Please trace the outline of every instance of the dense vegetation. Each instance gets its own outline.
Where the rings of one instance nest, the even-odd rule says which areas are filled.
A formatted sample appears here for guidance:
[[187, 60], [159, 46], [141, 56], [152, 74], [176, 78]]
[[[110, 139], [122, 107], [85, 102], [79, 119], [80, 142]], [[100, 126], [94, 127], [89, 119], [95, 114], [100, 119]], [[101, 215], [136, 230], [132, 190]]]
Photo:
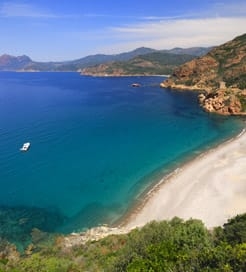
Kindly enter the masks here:
[[246, 57], [245, 52], [246, 46], [246, 34], [243, 35], [236, 38], [232, 41], [225, 44], [216, 49], [211, 51], [210, 54], [213, 58], [217, 60], [219, 64], [218, 69], [218, 77], [225, 81], [227, 87], [236, 87], [242, 90], [246, 88], [246, 69], [245, 71]]
[[21, 257], [9, 257], [7, 247], [2, 245], [0, 249], [0, 271], [40, 271], [60, 271], [116, 271], [196, 271], [246, 271], [246, 213], [230, 220], [222, 227], [218, 227], [208, 231], [200, 220], [192, 220], [184, 221], [176, 217], [170, 221], [154, 222], [149, 223], [141, 229], [136, 229], [125, 235], [112, 235], [100, 240], [96, 242], [89, 242], [84, 245], [77, 246], [72, 248], [64, 248], [61, 243], [62, 237], [55, 238], [53, 244], [48, 245], [43, 241], [31, 246]]

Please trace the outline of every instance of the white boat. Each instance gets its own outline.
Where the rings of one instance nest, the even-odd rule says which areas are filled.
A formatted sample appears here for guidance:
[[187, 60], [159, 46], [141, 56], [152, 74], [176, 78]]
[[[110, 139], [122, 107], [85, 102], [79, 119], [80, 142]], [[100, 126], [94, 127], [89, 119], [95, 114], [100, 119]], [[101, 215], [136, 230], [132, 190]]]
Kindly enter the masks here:
[[138, 87], [142, 86], [138, 83], [132, 83], [132, 85], [130, 86], [134, 87]]
[[24, 143], [22, 147], [21, 146], [20, 151], [27, 151], [30, 147], [31, 143], [30, 145], [30, 142], [25, 142], [27, 143]]

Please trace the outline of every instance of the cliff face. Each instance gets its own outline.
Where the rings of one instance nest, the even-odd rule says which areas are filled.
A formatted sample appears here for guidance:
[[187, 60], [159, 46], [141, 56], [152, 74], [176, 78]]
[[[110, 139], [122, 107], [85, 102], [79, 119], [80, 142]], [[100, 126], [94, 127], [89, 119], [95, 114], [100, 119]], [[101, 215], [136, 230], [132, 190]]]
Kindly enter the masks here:
[[199, 97], [200, 104], [208, 111], [227, 115], [238, 114], [246, 114], [246, 34], [245, 34], [211, 50], [209, 53], [202, 57], [192, 60], [177, 68], [169, 79], [160, 84], [163, 87], [168, 87], [180, 89], [189, 89], [193, 90], [204, 91]]

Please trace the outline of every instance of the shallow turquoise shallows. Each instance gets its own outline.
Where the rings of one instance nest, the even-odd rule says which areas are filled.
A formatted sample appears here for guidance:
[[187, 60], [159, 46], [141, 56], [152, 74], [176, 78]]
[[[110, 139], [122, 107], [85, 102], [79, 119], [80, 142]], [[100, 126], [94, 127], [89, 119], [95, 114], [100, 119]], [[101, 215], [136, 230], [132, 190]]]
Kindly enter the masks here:
[[[164, 77], [85, 77], [75, 73], [17, 73], [1, 72], [0, 77], [0, 215], [1, 229], [0, 234], [14, 241], [27, 236], [33, 227], [46, 231], [70, 232], [105, 223], [111, 223], [122, 216], [143, 192], [147, 188], [161, 176], [178, 167], [183, 162], [210, 147], [234, 135], [240, 130], [241, 124], [239, 119], [208, 114], [202, 111], [197, 102], [197, 94], [192, 92], [181, 92], [158, 88]], [[24, 142], [31, 142], [30, 149], [26, 152], [19, 151]], [[132, 88], [131, 83], [141, 83], [140, 88]]]

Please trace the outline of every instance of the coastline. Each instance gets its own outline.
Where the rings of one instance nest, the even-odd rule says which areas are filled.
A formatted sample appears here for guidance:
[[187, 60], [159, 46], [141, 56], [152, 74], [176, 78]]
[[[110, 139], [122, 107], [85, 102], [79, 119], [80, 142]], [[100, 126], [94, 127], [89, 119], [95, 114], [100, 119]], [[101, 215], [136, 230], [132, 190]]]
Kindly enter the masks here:
[[141, 227], [152, 221], [170, 220], [174, 217], [179, 217], [185, 220], [192, 218], [202, 220], [206, 227], [211, 228], [223, 225], [230, 218], [242, 213], [246, 212], [246, 127], [239, 134], [211, 149], [202, 153], [196, 157], [162, 178], [157, 184], [144, 194], [140, 201], [133, 206], [127, 213], [112, 226], [105, 225], [92, 228], [85, 232], [67, 234], [60, 242], [66, 249], [79, 244], [84, 244], [88, 241], [98, 240], [110, 235], [124, 234], [136, 228]]
[[192, 218], [201, 219], [208, 228], [223, 225], [229, 218], [241, 213], [246, 212], [246, 148], [246, 137], [245, 128], [239, 135], [200, 155], [196, 158], [188, 162], [182, 167], [177, 169], [168, 175], [162, 178], [143, 198], [139, 205], [137, 205], [119, 222], [118, 227], [129, 230], [140, 227], [153, 220], [167, 220], [177, 216], [186, 220]]

